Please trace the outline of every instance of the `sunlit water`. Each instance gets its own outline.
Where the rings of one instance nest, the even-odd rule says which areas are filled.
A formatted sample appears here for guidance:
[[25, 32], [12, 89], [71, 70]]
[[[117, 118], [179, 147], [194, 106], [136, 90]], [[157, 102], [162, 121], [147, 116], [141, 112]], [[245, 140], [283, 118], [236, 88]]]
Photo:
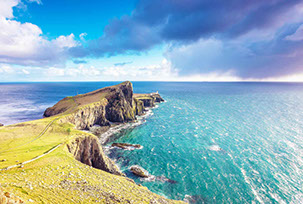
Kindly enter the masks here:
[[[137, 182], [148, 187], [152, 191], [173, 199], [185, 199], [202, 203], [303, 203], [303, 84], [271, 83], [186, 83], [134, 82], [134, 91], [138, 93], [145, 93], [158, 91], [167, 102], [158, 105], [142, 124], [133, 128], [129, 128], [118, 134], [116, 142], [125, 142], [143, 145], [143, 149], [130, 151], [113, 148], [108, 152], [126, 174]], [[16, 84], [0, 84], [0, 122], [7, 124], [40, 118], [45, 108], [52, 105], [63, 97], [87, 92], [99, 88], [114, 84], [108, 83], [38, 83]], [[139, 165], [155, 176], [163, 176], [177, 182], [148, 181], [137, 178], [128, 170], [131, 165]]]

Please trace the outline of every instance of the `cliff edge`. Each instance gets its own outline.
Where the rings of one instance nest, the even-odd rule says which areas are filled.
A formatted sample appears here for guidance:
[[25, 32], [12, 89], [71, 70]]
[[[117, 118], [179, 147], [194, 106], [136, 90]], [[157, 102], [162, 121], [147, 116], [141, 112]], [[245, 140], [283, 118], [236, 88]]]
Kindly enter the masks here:
[[[46, 109], [44, 113], [44, 117], [48, 117], [61, 115], [60, 122], [65, 123], [73, 123], [77, 129], [84, 130], [90, 129], [93, 125], [106, 126], [110, 126], [114, 123], [119, 123], [130, 122], [136, 120], [136, 116], [144, 114], [145, 107], [153, 107], [155, 103], [164, 101], [158, 93], [146, 94], [133, 94], [133, 87], [131, 82], [127, 81], [117, 85], [96, 90], [88, 93], [64, 98], [52, 107]], [[104, 155], [102, 148], [98, 143], [97, 139], [92, 136], [77, 138], [67, 146], [69, 151], [74, 155], [76, 159], [86, 164], [105, 171], [118, 175], [123, 175], [111, 160]]]
[[[0, 198], [6, 201], [11, 194], [23, 202], [48, 203], [96, 203], [179, 203], [179, 201], [170, 200], [151, 192], [145, 187], [138, 185], [121, 173], [114, 163], [104, 153], [97, 137], [81, 130], [97, 124], [108, 127], [113, 123], [121, 123], [136, 120], [136, 115], [143, 114], [145, 107], [144, 102], [146, 96], [137, 97], [133, 94], [132, 85], [129, 81], [124, 83], [85, 94], [72, 97], [67, 97], [45, 111], [45, 118], [38, 120], [0, 127], [0, 187], [6, 197]], [[159, 100], [158, 96], [151, 96], [148, 105], [152, 105], [154, 101]]]

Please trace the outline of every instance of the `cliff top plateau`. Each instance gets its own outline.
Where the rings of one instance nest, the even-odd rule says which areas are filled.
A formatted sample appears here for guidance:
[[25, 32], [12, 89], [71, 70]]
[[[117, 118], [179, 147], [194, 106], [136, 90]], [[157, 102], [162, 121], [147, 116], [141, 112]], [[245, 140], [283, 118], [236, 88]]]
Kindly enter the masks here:
[[96, 124], [103, 126], [109, 126], [113, 123], [121, 123], [136, 120], [136, 116], [144, 113], [144, 104], [151, 105], [163, 99], [157, 94], [146, 94], [134, 96], [131, 82], [125, 82], [118, 85], [101, 89], [85, 94], [65, 98], [52, 107], [46, 110], [42, 119], [0, 127], [0, 203], [96, 203], [183, 203], [179, 201], [170, 200], [149, 191], [146, 187], [140, 186], [123, 174], [109, 158], [105, 155], [97, 137], [81, 130], [86, 129]]

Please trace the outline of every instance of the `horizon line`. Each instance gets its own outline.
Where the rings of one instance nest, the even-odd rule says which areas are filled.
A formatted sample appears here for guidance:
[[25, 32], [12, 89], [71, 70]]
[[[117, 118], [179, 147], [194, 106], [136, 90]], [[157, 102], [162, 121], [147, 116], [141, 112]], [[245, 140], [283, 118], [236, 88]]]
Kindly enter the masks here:
[[135, 82], [172, 82], [179, 83], [186, 82], [201, 83], [205, 82], [206, 83], [237, 83], [241, 82], [248, 83], [303, 83], [303, 81], [269, 81], [255, 80], [257, 81], [251, 80], [247, 81], [243, 80], [225, 81], [186, 81], [188, 80], [182, 81], [172, 81], [174, 80], [169, 81], [145, 80], [147, 81], [135, 80], [103, 80], [97, 81], [91, 80], [93, 81], [0, 81], [0, 83], [59, 83], [67, 83], [69, 82], [76, 83], [99, 82], [122, 82], [126, 81]]

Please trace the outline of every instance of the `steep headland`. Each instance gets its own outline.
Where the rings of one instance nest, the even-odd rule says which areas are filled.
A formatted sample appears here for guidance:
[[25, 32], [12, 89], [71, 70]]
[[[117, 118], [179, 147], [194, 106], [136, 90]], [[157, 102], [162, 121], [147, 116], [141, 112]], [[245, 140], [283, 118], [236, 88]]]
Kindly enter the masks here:
[[88, 129], [94, 125], [109, 126], [111, 122], [128, 122], [136, 120], [136, 115], [140, 115], [144, 113], [144, 107], [153, 107], [155, 103], [164, 101], [158, 93], [146, 94], [133, 94], [132, 82], [127, 81], [118, 85], [101, 89], [88, 93], [71, 97], [66, 97], [53, 106], [49, 108], [45, 111], [44, 116], [48, 117], [65, 113], [70, 112], [72, 113], [64, 118], [75, 125], [79, 129]]
[[151, 192], [145, 187], [139, 186], [123, 175], [113, 162], [105, 155], [97, 137], [92, 134], [81, 131], [96, 125], [108, 127], [115, 123], [131, 122], [136, 120], [136, 115], [143, 114], [146, 106], [151, 106], [162, 99], [158, 94], [148, 94], [134, 95], [131, 82], [124, 83], [85, 94], [65, 98], [52, 107], [47, 109], [44, 114], [45, 118], [18, 124], [0, 127], [0, 190], [5, 193], [13, 194], [25, 202], [45, 203], [90, 203], [94, 202], [107, 203], [174, 203], [179, 201], [169, 200]]

